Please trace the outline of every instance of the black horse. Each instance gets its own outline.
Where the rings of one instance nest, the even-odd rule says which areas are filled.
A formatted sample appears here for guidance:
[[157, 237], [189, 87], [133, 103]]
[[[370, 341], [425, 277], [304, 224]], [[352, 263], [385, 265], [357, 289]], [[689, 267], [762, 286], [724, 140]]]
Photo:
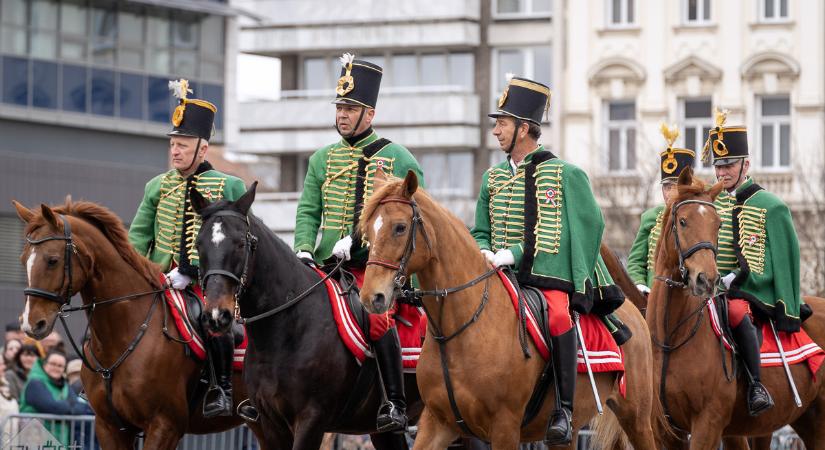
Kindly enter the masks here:
[[[204, 220], [196, 242], [206, 303], [204, 310], [205, 322], [212, 333], [228, 333], [235, 316], [236, 301], [240, 317], [251, 318], [268, 312], [272, 314], [246, 322], [249, 342], [246, 354], [244, 376], [250, 397], [260, 413], [260, 423], [269, 449], [319, 449], [325, 432], [352, 434], [369, 434], [376, 449], [407, 449], [404, 434], [375, 433], [377, 411], [382, 401], [381, 387], [373, 358], [360, 365], [341, 341], [333, 317], [329, 298], [318, 274], [298, 259], [290, 248], [249, 211], [255, 196], [256, 183], [235, 203], [223, 200], [210, 204], [195, 189], [191, 193], [193, 207]], [[408, 373], [404, 378], [409, 418], [417, 420], [423, 407], [414, 376]]]

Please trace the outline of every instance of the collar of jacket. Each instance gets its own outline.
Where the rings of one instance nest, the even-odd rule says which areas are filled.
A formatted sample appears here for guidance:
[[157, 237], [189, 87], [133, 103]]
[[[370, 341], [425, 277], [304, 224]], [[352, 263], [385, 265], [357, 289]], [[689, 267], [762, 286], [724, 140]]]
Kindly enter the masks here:
[[[340, 145], [347, 147], [362, 148], [368, 145], [378, 139], [378, 136], [371, 127], [363, 133], [355, 137], [350, 140], [342, 137]], [[349, 142], [353, 142], [352, 144]]]

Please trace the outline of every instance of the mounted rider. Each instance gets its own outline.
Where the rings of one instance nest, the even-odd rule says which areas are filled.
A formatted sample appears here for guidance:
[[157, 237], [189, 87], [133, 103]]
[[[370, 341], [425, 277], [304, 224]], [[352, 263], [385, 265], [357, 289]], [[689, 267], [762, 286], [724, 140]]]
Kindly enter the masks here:
[[[342, 139], [316, 151], [310, 158], [302, 194], [297, 207], [294, 248], [299, 258], [321, 264], [333, 257], [349, 261], [346, 266], [361, 284], [369, 250], [355, 233], [362, 207], [372, 193], [374, 177], [377, 171], [402, 177], [411, 169], [423, 183], [422, 170], [414, 157], [405, 147], [378, 136], [372, 127], [383, 70], [380, 66], [354, 58], [352, 54], [346, 53], [341, 57], [342, 67], [336, 90], [336, 129]], [[378, 411], [377, 428], [378, 432], [404, 430], [407, 423], [401, 348], [391, 310], [390, 315], [374, 314], [369, 315], [371, 341], [387, 400]]]
[[[627, 270], [632, 280], [643, 294], [649, 294], [655, 275], [655, 255], [657, 243], [660, 236], [664, 218], [664, 204], [646, 210], [641, 216], [640, 227], [627, 259]], [[695, 152], [689, 149], [677, 148], [672, 146], [680, 133], [675, 126], [669, 127], [664, 123], [659, 127], [667, 143], [667, 149], [660, 153], [660, 181], [663, 201], [667, 202], [668, 194], [676, 184], [679, 174], [686, 168], [694, 166], [695, 158]]]
[[[201, 217], [193, 210], [190, 198], [190, 189], [195, 188], [206, 198], [212, 201], [223, 199], [234, 201], [246, 191], [242, 179], [216, 171], [206, 159], [214, 128], [213, 123], [218, 108], [208, 101], [188, 98], [191, 91], [187, 80], [169, 81], [169, 86], [179, 103], [172, 116], [173, 130], [166, 135], [170, 137], [169, 148], [173, 169], [154, 178], [146, 184], [144, 195], [129, 229], [129, 240], [138, 252], [160, 266], [172, 288], [191, 292], [198, 279], [198, 256], [195, 243], [201, 224]], [[204, 399], [203, 414], [205, 418], [232, 415], [232, 366], [234, 347], [234, 338], [231, 332], [223, 336], [210, 336], [206, 342], [207, 358], [215, 374], [217, 386], [212, 386]], [[249, 420], [256, 418], [258, 413], [246, 402], [238, 408], [238, 414]]]
[[800, 293], [800, 259], [799, 246], [790, 210], [783, 201], [754, 182], [748, 174], [750, 166], [746, 126], [725, 126], [727, 112], [716, 110], [716, 127], [711, 129], [702, 154], [706, 162], [712, 153], [716, 178], [724, 183], [724, 189], [715, 202], [722, 221], [720, 232], [717, 264], [722, 281], [727, 290], [729, 321], [733, 336], [749, 374], [748, 408], [751, 415], [755, 416], [773, 406], [773, 399], [760, 381], [760, 337], [753, 318], [774, 321], [778, 331], [797, 332], [806, 316]]
[[514, 266], [518, 282], [541, 289], [548, 303], [551, 344], [551, 357], [557, 392], [557, 407], [548, 424], [545, 441], [549, 445], [565, 445], [571, 442], [574, 393], [577, 374], [577, 337], [570, 309], [585, 313], [609, 303], [614, 310], [624, 298], [619, 289], [612, 285], [612, 279], [599, 255], [604, 221], [587, 176], [581, 169], [557, 157], [538, 143], [541, 133], [541, 123], [550, 101], [550, 89], [542, 84], [525, 78], [513, 77], [499, 99], [497, 111], [488, 115], [496, 120], [493, 132], [508, 160], [490, 168], [484, 173], [476, 207], [475, 224], [471, 232], [487, 260], [495, 267]]

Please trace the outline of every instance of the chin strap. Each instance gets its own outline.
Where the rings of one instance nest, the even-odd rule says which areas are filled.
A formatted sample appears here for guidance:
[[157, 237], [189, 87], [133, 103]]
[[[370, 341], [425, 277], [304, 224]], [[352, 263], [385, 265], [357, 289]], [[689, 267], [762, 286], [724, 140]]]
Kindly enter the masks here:
[[352, 132], [348, 135], [344, 135], [340, 130], [336, 121], [334, 127], [339, 134], [346, 139], [353, 138], [351, 137], [355, 136], [365, 114], [366, 107], [362, 107], [359, 117], [354, 127], [353, 126]]
[[510, 145], [506, 151], [505, 152], [507, 155], [511, 154], [514, 149], [517, 139], [518, 131], [522, 123], [521, 119], [517, 118], [515, 118], [515, 129], [514, 133], [513, 138]]
[[196, 145], [196, 149], [194, 153], [193, 158], [189, 166], [185, 169], [179, 172], [182, 174], [189, 172], [194, 165], [198, 157], [199, 150], [202, 139], [203, 138], [199, 137]]

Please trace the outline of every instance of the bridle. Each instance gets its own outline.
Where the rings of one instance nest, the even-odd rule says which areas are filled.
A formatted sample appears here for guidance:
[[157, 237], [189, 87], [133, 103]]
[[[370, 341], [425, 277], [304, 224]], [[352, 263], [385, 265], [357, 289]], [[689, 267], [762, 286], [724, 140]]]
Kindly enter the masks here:
[[24, 294], [28, 296], [36, 296], [57, 303], [62, 307], [67, 306], [71, 301], [72, 293], [72, 254], [78, 255], [77, 249], [73, 241], [70, 223], [63, 215], [60, 215], [63, 225], [63, 235], [52, 235], [38, 239], [33, 239], [29, 234], [24, 238], [29, 245], [35, 246], [50, 241], [58, 240], [65, 241], [64, 272], [63, 279], [61, 286], [66, 285], [65, 289], [62, 293], [50, 291], [44, 289], [28, 287], [23, 290]]
[[407, 281], [407, 267], [410, 260], [416, 249], [416, 238], [420, 227], [421, 232], [427, 245], [429, 251], [432, 251], [431, 243], [424, 226], [424, 221], [417, 204], [414, 199], [408, 199], [401, 197], [388, 197], [383, 199], [378, 203], [381, 205], [392, 203], [400, 203], [409, 205], [412, 209], [412, 214], [410, 232], [405, 247], [404, 252], [398, 264], [380, 260], [369, 259], [366, 263], [367, 266], [372, 265], [376, 265], [397, 271], [394, 277], [394, 283], [396, 290], [402, 291]]
[[673, 233], [675, 244], [679, 259], [679, 274], [682, 280], [682, 287], [686, 286], [687, 267], [685, 265], [686, 260], [696, 253], [701, 250], [710, 250], [714, 255], [714, 257], [718, 256], [718, 246], [708, 241], [700, 241], [690, 247], [686, 250], [682, 250], [679, 235], [677, 228], [677, 213], [680, 208], [688, 204], [696, 204], [709, 207], [716, 210], [716, 206], [711, 202], [700, 200], [695, 200], [689, 199], [676, 203], [671, 210], [671, 229]]
[[249, 279], [249, 266], [257, 247], [258, 237], [252, 234], [249, 216], [232, 210], [222, 210], [214, 213], [209, 217], [234, 217], [243, 220], [246, 224], [244, 251], [244, 261], [242, 270], [240, 276], [236, 275], [234, 272], [222, 269], [208, 269], [201, 277], [200, 283], [205, 293], [209, 276], [222, 275], [234, 280], [237, 284], [233, 295], [234, 299], [234, 316], [235, 320], [240, 320], [240, 311], [239, 300], [242, 296], [247, 286]]

